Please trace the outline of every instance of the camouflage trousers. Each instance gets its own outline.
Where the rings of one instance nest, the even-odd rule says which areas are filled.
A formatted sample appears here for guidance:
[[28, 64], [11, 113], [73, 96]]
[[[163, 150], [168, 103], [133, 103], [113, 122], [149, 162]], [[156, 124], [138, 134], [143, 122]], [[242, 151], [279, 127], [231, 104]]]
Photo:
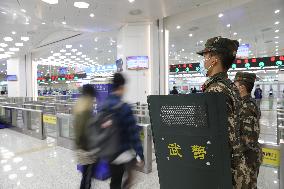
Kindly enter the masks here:
[[231, 162], [232, 168], [231, 166], [233, 181], [233, 189], [251, 189], [249, 185], [250, 183], [250, 171], [246, 164], [246, 161], [244, 156], [236, 158], [234, 158], [232, 160], [232, 164]]
[[255, 163], [253, 164], [248, 166], [250, 173], [250, 177], [249, 188], [252, 189], [257, 189], [257, 180], [259, 172], [259, 169], [261, 164], [259, 163]]

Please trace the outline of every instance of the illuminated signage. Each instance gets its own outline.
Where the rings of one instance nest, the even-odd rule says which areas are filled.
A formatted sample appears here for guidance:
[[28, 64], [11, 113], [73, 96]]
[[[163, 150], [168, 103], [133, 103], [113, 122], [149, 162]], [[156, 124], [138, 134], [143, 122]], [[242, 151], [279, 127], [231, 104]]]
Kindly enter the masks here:
[[182, 64], [174, 65], [170, 65], [170, 72], [174, 72], [178, 73], [181, 72], [185, 72], [200, 71], [200, 68], [199, 63], [192, 63], [188, 64]]
[[76, 80], [84, 78], [86, 78], [87, 74], [86, 76], [86, 73], [81, 73], [83, 74], [67, 74], [65, 75], [53, 76], [39, 77], [37, 78], [38, 82], [47, 81], [45, 82], [57, 81], [61, 81]]
[[266, 67], [271, 67], [275, 66], [280, 67], [284, 66], [284, 56], [274, 56], [272, 57], [255, 58], [249, 59], [236, 59], [233, 65], [232, 64], [232, 69], [240, 68], [244, 68], [248, 69], [253, 68], [258, 68], [262, 69]]

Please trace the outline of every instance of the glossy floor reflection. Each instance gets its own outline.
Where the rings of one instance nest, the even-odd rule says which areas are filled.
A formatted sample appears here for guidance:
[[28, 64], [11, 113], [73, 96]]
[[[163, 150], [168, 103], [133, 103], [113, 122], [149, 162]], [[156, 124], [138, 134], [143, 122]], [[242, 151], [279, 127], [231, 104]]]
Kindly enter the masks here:
[[[56, 142], [52, 137], [44, 141], [39, 140], [19, 133], [8, 129], [2, 129], [0, 132], [0, 189], [78, 189], [81, 175], [76, 169], [76, 164], [74, 152], [64, 148], [56, 146]], [[273, 105], [271, 106], [270, 101], [263, 101], [261, 108], [262, 108], [261, 129], [261, 140], [267, 142], [276, 143], [276, 111], [277, 101], [273, 99]], [[258, 186], [259, 189], [279, 189], [278, 171], [274, 168], [266, 167], [261, 167]], [[134, 189], [160, 189], [159, 184], [157, 168], [154, 162], [152, 173], [147, 175], [138, 172], [135, 181]], [[109, 188], [108, 181], [105, 182], [93, 181], [93, 188], [100, 189], [105, 189]]]

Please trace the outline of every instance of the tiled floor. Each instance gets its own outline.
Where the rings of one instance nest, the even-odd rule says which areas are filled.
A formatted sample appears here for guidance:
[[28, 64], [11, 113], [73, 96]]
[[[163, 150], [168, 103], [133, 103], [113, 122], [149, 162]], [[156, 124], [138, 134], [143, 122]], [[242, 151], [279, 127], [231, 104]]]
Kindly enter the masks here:
[[[76, 165], [74, 153], [73, 151], [60, 147], [56, 146], [56, 141], [52, 138], [42, 141], [16, 132], [8, 129], [0, 130], [0, 189], [78, 189], [81, 175], [76, 169]], [[277, 102], [264, 101], [262, 104], [262, 110], [261, 129], [261, 140], [267, 142], [276, 143], [276, 112], [275, 110]], [[276, 169], [267, 167], [261, 167], [259, 178], [259, 189], [279, 189], [278, 173]], [[159, 189], [159, 182], [156, 164], [153, 164], [153, 172], [147, 175], [137, 172], [135, 183], [134, 189]], [[108, 189], [108, 182], [102, 182], [94, 181], [93, 188], [100, 189]]]

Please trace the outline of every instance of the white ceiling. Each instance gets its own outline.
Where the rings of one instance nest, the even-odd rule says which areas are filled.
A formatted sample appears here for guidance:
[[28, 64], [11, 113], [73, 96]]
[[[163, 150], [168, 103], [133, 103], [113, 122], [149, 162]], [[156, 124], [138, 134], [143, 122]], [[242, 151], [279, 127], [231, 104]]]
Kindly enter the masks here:
[[[15, 42], [19, 42], [21, 36], [26, 36], [31, 37], [29, 41], [24, 43], [24, 47], [20, 48], [20, 53], [28, 52], [40, 46], [78, 34], [111, 31], [118, 30], [124, 23], [133, 22], [151, 21], [181, 12], [200, 4], [208, 2], [210, 0], [195, 0], [191, 1], [187, 0], [137, 0], [133, 3], [129, 3], [128, 0], [81, 0], [89, 3], [90, 5], [88, 9], [79, 9], [73, 6], [75, 0], [59, 0], [59, 3], [55, 5], [51, 5], [39, 0], [0, 0], [0, 24], [6, 27], [1, 27], [0, 32], [0, 43], [3, 43], [3, 37], [9, 36], [15, 39], [11, 42], [4, 42], [10, 46], [7, 46], [5, 51], [14, 46]], [[142, 12], [138, 15], [130, 15], [131, 11]], [[89, 15], [93, 12], [95, 16], [93, 19]], [[11, 34], [12, 31], [17, 31], [15, 35]], [[61, 24], [65, 21], [66, 25]], [[26, 10], [23, 13], [22, 9]]]
[[[215, 4], [202, 7], [173, 16], [166, 19], [166, 27], [170, 32], [170, 52], [172, 52], [170, 59], [171, 64], [189, 62], [196, 62], [200, 60], [196, 52], [204, 47], [206, 40], [212, 37], [219, 36], [228, 37], [234, 39], [242, 39], [241, 43], [249, 44], [251, 48], [250, 57], [275, 56], [277, 48], [280, 56], [284, 54], [284, 0], [246, 0], [238, 1], [228, 0], [226, 1], [216, 1]], [[218, 17], [219, 13], [223, 13], [224, 16], [220, 18]], [[281, 11], [277, 14], [273, 13], [278, 9]], [[281, 23], [277, 25], [274, 24], [277, 20]], [[279, 32], [275, 34], [275, 30], [279, 30]], [[189, 34], [193, 34], [193, 36], [189, 38]], [[175, 28], [179, 25], [180, 29]], [[226, 26], [230, 23], [230, 27]], [[233, 35], [236, 31], [237, 35]], [[278, 41], [278, 45], [274, 43]], [[280, 37], [277, 39], [273, 37]], [[201, 44], [200, 41], [204, 41]]]

